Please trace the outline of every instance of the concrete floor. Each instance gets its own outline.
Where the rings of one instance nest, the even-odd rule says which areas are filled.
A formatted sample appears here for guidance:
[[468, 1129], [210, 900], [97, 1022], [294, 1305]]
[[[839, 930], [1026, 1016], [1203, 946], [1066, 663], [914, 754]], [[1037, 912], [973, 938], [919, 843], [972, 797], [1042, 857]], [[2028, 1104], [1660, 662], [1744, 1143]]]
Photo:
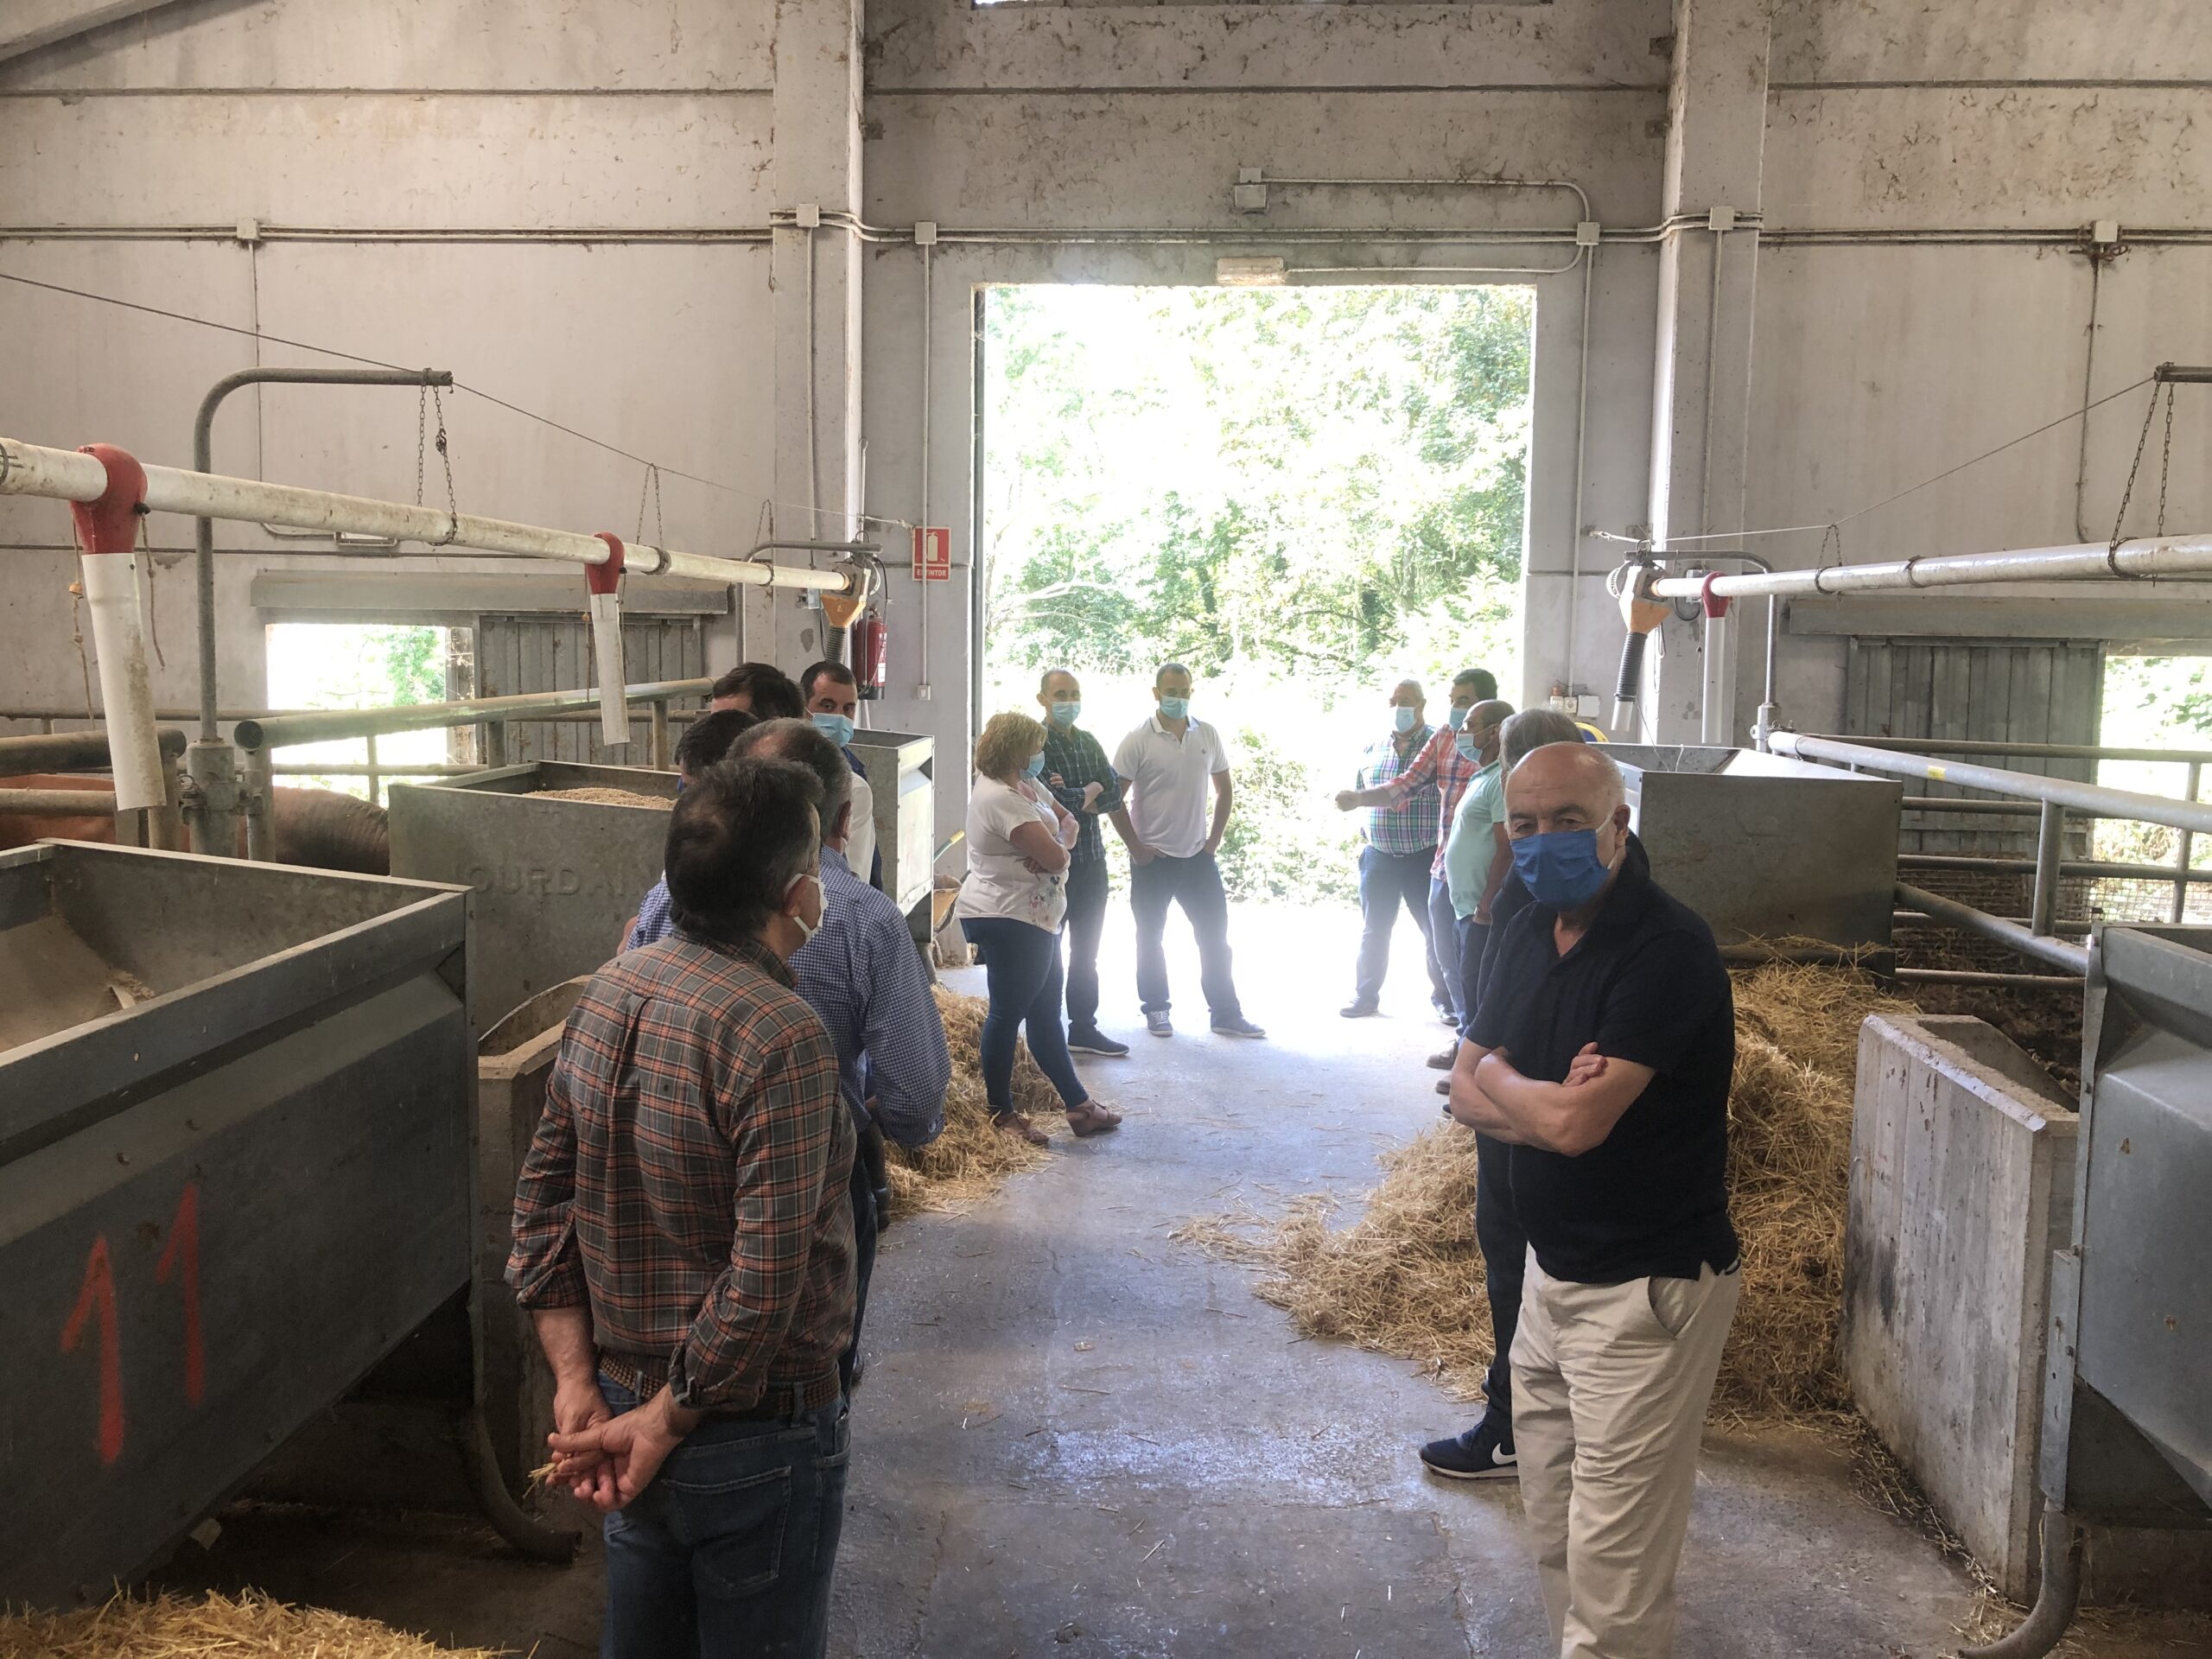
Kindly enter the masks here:
[[[1250, 1297], [1248, 1275], [1168, 1240], [1184, 1217], [1317, 1189], [1351, 1195], [1372, 1180], [1374, 1153], [1428, 1124], [1438, 1107], [1419, 1057], [1440, 1045], [1410, 951], [1402, 950], [1382, 1020], [1342, 1021], [1353, 918], [1313, 926], [1251, 913], [1237, 920], [1248, 1011], [1274, 1033], [1266, 1045], [1213, 1039], [1194, 1002], [1172, 1043], [1141, 1034], [1125, 963], [1109, 963], [1108, 1020], [1138, 1045], [1130, 1060], [1090, 1064], [1085, 1073], [1128, 1116], [1120, 1134], [1079, 1144], [1061, 1135], [1054, 1160], [967, 1216], [921, 1218], [887, 1234], [871, 1307], [831, 1651], [842, 1655], [1002, 1659], [1009, 1656], [1528, 1656], [1542, 1652], [1545, 1621], [1512, 1485], [1451, 1486], [1424, 1477], [1413, 1453], [1421, 1439], [1461, 1427], [1466, 1413], [1405, 1363], [1295, 1336], [1283, 1315]], [[1967, 1582], [1921, 1537], [1855, 1499], [1840, 1453], [1802, 1436], [1709, 1435], [1681, 1582], [1680, 1654], [1704, 1659], [1932, 1656], [1948, 1651], [1974, 1602]], [[480, 1529], [454, 1520], [265, 1510], [235, 1514], [212, 1555], [178, 1560], [168, 1582], [258, 1582], [276, 1594], [370, 1613], [439, 1637], [556, 1656], [595, 1651], [600, 1580], [594, 1550], [566, 1571], [516, 1564]], [[2108, 1659], [2176, 1649], [2098, 1638], [2092, 1651]], [[1177, 962], [1176, 984], [1195, 989], [1195, 963]]]

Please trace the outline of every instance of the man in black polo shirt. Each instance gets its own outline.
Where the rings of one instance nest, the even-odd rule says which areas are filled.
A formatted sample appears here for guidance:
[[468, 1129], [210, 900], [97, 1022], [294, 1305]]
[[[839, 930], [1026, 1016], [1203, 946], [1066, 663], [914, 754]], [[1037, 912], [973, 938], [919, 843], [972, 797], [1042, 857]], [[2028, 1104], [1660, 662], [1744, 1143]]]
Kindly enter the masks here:
[[1672, 1649], [1675, 1574], [1688, 1522], [1703, 1418], [1740, 1287], [1725, 1183], [1726, 1105], [1734, 1054], [1732, 1000], [1726, 970], [1706, 923], [1651, 882], [1648, 861], [1631, 833], [1619, 769], [1597, 748], [1557, 744], [1531, 752], [1507, 780], [1507, 822], [1517, 872], [1533, 898], [1501, 940], [1497, 971], [1454, 1065], [1451, 1103], [1456, 1119], [1509, 1146], [1511, 1196], [1531, 1247], [1511, 1366], [1519, 1474], [1551, 1626], [1554, 1654], [1564, 1659], [1660, 1659]]

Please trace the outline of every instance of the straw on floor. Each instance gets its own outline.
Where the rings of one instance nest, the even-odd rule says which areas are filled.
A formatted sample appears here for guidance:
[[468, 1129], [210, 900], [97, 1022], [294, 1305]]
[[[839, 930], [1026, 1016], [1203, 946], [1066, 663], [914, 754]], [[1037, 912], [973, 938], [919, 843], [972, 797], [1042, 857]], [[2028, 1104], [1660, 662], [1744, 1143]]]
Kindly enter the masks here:
[[674, 804], [671, 798], [649, 795], [608, 786], [583, 786], [536, 791], [539, 798], [575, 801], [590, 804], [635, 806], [666, 810]]
[[[946, 1099], [944, 1131], [934, 1142], [916, 1151], [890, 1147], [888, 1169], [893, 1218], [922, 1211], [963, 1209], [996, 1192], [1011, 1174], [1043, 1164], [1049, 1154], [992, 1126], [980, 1071], [980, 1033], [988, 1002], [938, 987], [935, 993], [950, 1052], [953, 1076]], [[1047, 1131], [1062, 1111], [1059, 1098], [1024, 1046], [1017, 1046], [1013, 1090], [1015, 1106]]]
[[[1730, 1108], [1730, 1204], [1744, 1250], [1744, 1288], [1713, 1403], [1719, 1416], [1812, 1419], [1849, 1408], [1836, 1347], [1850, 1136], [1859, 1026], [1868, 1013], [1913, 1010], [1856, 969], [1776, 963], [1734, 976], [1738, 1050]], [[1176, 1237], [1268, 1269], [1255, 1294], [1288, 1311], [1301, 1331], [1422, 1363], [1459, 1398], [1475, 1398], [1492, 1349], [1482, 1260], [1472, 1227], [1477, 1162], [1472, 1135], [1455, 1125], [1441, 1123], [1382, 1158], [1383, 1177], [1351, 1226], [1331, 1229], [1332, 1199], [1309, 1195], [1273, 1217], [1249, 1208], [1185, 1224]]]
[[445, 1648], [369, 1619], [281, 1603], [249, 1589], [234, 1599], [211, 1591], [201, 1602], [169, 1596], [119, 1596], [101, 1606], [59, 1615], [31, 1614], [0, 1618], [0, 1659], [493, 1659], [495, 1649]]

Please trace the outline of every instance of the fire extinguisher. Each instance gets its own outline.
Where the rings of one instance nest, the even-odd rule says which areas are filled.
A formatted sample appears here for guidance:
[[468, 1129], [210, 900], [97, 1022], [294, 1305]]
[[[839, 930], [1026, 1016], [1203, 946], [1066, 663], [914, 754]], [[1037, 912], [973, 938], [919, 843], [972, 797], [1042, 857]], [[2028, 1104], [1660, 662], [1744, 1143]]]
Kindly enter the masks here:
[[882, 697], [887, 679], [888, 660], [888, 628], [880, 614], [871, 609], [853, 623], [849, 636], [851, 663], [861, 698], [872, 701]]

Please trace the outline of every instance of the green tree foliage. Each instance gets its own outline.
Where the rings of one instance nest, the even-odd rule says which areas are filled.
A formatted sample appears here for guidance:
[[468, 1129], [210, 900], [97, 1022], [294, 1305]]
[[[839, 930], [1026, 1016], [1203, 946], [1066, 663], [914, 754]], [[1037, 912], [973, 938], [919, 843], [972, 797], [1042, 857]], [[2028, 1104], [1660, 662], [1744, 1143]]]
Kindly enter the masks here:
[[1439, 639], [1453, 663], [1478, 639], [1492, 661], [1522, 575], [1533, 295], [1511, 288], [1288, 288], [1279, 289], [995, 289], [988, 313], [989, 387], [986, 623], [995, 658], [1037, 667], [1055, 661], [1120, 673], [1174, 655], [1204, 675], [1243, 661], [1356, 686], [1372, 663]]
[[442, 632], [436, 627], [378, 626], [365, 630], [364, 647], [372, 661], [380, 658], [388, 696], [384, 700], [385, 706], [397, 707], [444, 701], [446, 686], [445, 642]]
[[[1514, 684], [1529, 448], [1533, 290], [1512, 288], [1040, 289], [994, 289], [986, 309], [985, 647], [994, 678], [1026, 705], [1026, 674], [1062, 664], [1086, 675], [1094, 718], [1114, 702], [1107, 678], [1147, 683], [1160, 661], [1182, 660], [1199, 679], [1204, 714], [1236, 735], [1237, 809], [1221, 853], [1226, 886], [1239, 899], [1307, 899], [1356, 896], [1357, 819], [1336, 812], [1327, 797], [1351, 781], [1357, 748], [1382, 734], [1382, 689], [1401, 672], [1421, 676], [1440, 713], [1452, 672], [1481, 663]], [[1323, 731], [1317, 717], [1342, 704], [1340, 730]], [[1348, 711], [1373, 705], [1373, 731]]]

